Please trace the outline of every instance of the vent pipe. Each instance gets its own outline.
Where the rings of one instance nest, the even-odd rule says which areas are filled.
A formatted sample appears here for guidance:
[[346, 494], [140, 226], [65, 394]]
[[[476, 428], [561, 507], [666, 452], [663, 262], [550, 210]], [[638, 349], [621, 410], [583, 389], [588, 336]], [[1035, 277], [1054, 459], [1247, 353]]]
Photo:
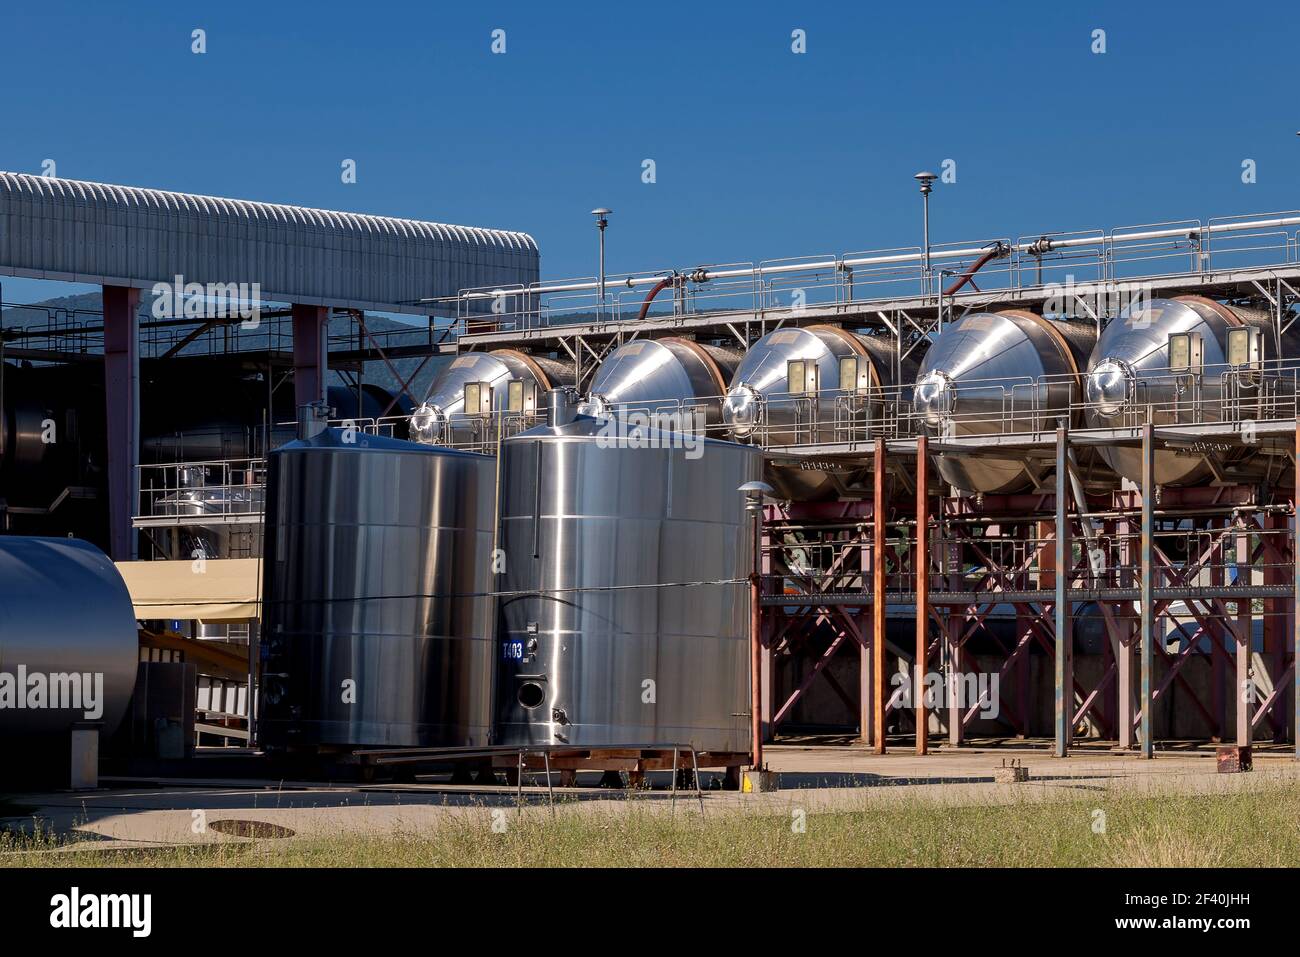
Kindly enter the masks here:
[[577, 418], [577, 412], [578, 396], [576, 390], [565, 387], [548, 390], [547, 397], [547, 426], [556, 428], [570, 424]]
[[330, 409], [326, 402], [318, 401], [304, 404], [298, 407], [298, 418], [297, 422], [298, 436], [299, 440], [308, 440], [318, 435], [327, 428]]

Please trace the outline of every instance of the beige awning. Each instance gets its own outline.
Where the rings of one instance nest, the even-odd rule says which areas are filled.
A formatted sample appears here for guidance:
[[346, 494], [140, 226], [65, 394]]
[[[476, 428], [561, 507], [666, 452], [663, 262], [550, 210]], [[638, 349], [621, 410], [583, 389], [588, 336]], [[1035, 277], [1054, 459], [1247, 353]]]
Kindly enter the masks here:
[[137, 619], [195, 619], [206, 622], [246, 620], [257, 617], [257, 601], [260, 567], [259, 559], [224, 559], [199, 562], [185, 561], [141, 561], [117, 562], [116, 566], [124, 578], [134, 606]]

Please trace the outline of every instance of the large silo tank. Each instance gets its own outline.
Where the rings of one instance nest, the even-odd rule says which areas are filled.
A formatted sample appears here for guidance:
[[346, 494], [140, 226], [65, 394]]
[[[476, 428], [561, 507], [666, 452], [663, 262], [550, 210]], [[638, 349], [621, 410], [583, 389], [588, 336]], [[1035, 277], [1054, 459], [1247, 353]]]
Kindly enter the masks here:
[[500, 604], [496, 739], [501, 744], [552, 744], [582, 746], [679, 744], [712, 751], [748, 751], [749, 576], [752, 565], [752, 535], [740, 486], [759, 477], [762, 457], [758, 449], [726, 442], [647, 431], [637, 441], [612, 439], [602, 432], [607, 423], [584, 416], [567, 425], [539, 427], [502, 444], [503, 489], [501, 531], [506, 570], [497, 587], [510, 594]]
[[721, 422], [722, 397], [741, 358], [739, 352], [676, 337], [650, 340], [637, 340], [623, 344], [604, 360], [594, 374], [587, 398], [580, 410], [594, 417], [613, 412], [681, 413], [696, 417], [703, 426], [715, 426]]
[[[763, 336], [748, 350], [733, 376], [721, 413], [726, 426], [737, 440], [770, 447], [823, 445], [867, 438], [872, 426], [882, 421], [907, 394], [916, 365], [914, 358], [904, 358], [902, 382], [896, 381], [894, 340], [855, 334], [837, 326], [821, 324], [780, 329]], [[823, 468], [808, 468], [805, 463], [792, 463], [788, 468], [777, 463], [769, 471], [768, 479], [784, 497], [807, 500], [825, 497], [852, 479], [850, 475]]]
[[492, 671], [491, 606], [488, 591], [495, 496], [495, 460], [481, 455], [329, 429], [310, 439], [290, 443], [269, 456], [265, 552], [261, 737], [267, 746], [458, 746], [486, 744], [489, 732]]
[[[1268, 315], [1258, 310], [1228, 306], [1196, 295], [1134, 303], [1104, 328], [1089, 361], [1085, 391], [1087, 424], [1096, 428], [1132, 427], [1150, 420], [1157, 426], [1200, 421], [1228, 423], [1281, 416], [1269, 407], [1294, 389], [1293, 373], [1279, 375], [1277, 350]], [[1154, 477], [1157, 484], [1188, 485], [1212, 480], [1218, 476], [1252, 474], [1262, 461], [1250, 445], [1206, 449], [1190, 442], [1186, 448], [1167, 448], [1156, 451]], [[1135, 483], [1141, 480], [1141, 453], [1139, 447], [1107, 445], [1100, 453], [1116, 472]], [[1230, 339], [1240, 336], [1246, 355], [1230, 356]], [[1282, 345], [1286, 357], [1296, 356], [1294, 338], [1288, 334]], [[1180, 346], [1171, 354], [1171, 336]], [[1245, 364], [1232, 364], [1230, 359], [1246, 358]]]
[[[912, 405], [929, 435], [937, 439], [1056, 430], [1061, 420], [1071, 421], [1082, 396], [1081, 375], [1097, 334], [1092, 323], [1057, 321], [1023, 310], [1006, 310], [997, 312], [968, 314], [946, 325], [928, 349], [917, 378]], [[982, 455], [974, 449], [956, 454], [939, 454], [934, 457], [941, 479], [960, 490], [983, 493], [1014, 493], [1034, 487], [1039, 479], [1023, 456]]]
[[[130, 595], [113, 562], [95, 547], [76, 539], [0, 536], [0, 703], [0, 740], [30, 742], [67, 734], [75, 722], [99, 721], [102, 742], [118, 728], [134, 690], [139, 652], [137, 625]], [[23, 705], [34, 704], [33, 690], [43, 683], [46, 696], [42, 707], [20, 707], [16, 695], [25, 694]]]
[[548, 390], [574, 384], [574, 369], [572, 363], [509, 349], [500, 349], [482, 353], [472, 352], [457, 356], [435, 377], [425, 398], [410, 418], [410, 438], [418, 443], [482, 449], [491, 448], [497, 437], [493, 430], [497, 423], [506, 423], [506, 434], [514, 434], [538, 422]]

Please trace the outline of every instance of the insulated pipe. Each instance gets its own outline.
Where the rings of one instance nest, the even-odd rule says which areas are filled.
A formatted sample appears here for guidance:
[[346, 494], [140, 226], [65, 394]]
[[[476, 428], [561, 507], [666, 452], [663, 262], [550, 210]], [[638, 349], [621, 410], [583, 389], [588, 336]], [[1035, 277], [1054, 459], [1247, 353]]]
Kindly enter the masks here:
[[[697, 282], [721, 279], [742, 278], [862, 266], [898, 264], [924, 261], [924, 252], [919, 252], [840, 259], [815, 262], [716, 270], [701, 267], [686, 275], [688, 281]], [[1300, 216], [1217, 224], [1195, 228], [1170, 228], [1127, 233], [1119, 238], [1123, 241], [1145, 241], [1185, 237], [1195, 234], [1205, 235], [1300, 226]], [[491, 299], [505, 292], [533, 295], [567, 292], [600, 290], [599, 281], [586, 281], [504, 290], [466, 292], [459, 296], [418, 299], [416, 305], [459, 300]], [[1103, 245], [1116, 237], [1104, 235], [1050, 239], [1050, 246], [1053, 250]], [[947, 260], [982, 256], [988, 252], [987, 246], [931, 251], [930, 260]], [[663, 280], [661, 276], [629, 276], [624, 279], [607, 285], [621, 285], [627, 288], [651, 286]], [[1007, 252], [1032, 252], [1043, 247], [1041, 238], [1030, 242], [1011, 244]]]

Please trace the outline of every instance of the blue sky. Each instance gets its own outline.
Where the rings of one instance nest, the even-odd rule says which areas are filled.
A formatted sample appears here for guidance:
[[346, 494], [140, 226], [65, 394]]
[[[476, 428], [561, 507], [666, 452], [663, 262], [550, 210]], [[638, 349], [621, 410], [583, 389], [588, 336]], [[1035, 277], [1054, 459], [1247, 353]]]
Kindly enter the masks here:
[[[0, 169], [35, 172], [51, 157], [60, 176], [528, 231], [538, 239], [545, 278], [592, 274], [595, 267], [591, 207], [611, 206], [610, 272], [860, 250], [920, 242], [918, 200], [910, 174], [955, 159], [958, 181], [936, 189], [932, 218], [935, 243], [1300, 207], [1300, 112], [1291, 42], [1300, 13], [1295, 3], [996, 3], [501, 4], [483, 3], [99, 3], [10, 4], [0, 38], [8, 94], [0, 118]], [[206, 29], [208, 53], [191, 54], [191, 30]], [[358, 163], [357, 184], [339, 181], [345, 157]], [[506, 54], [491, 54], [491, 30], [506, 30]], [[807, 53], [791, 53], [791, 30], [806, 30]], [[1258, 182], [1242, 184], [1241, 162], [1256, 160]], [[1106, 30], [1106, 53], [1091, 52], [1094, 29]], [[640, 181], [646, 158], [656, 162], [657, 183]]]

